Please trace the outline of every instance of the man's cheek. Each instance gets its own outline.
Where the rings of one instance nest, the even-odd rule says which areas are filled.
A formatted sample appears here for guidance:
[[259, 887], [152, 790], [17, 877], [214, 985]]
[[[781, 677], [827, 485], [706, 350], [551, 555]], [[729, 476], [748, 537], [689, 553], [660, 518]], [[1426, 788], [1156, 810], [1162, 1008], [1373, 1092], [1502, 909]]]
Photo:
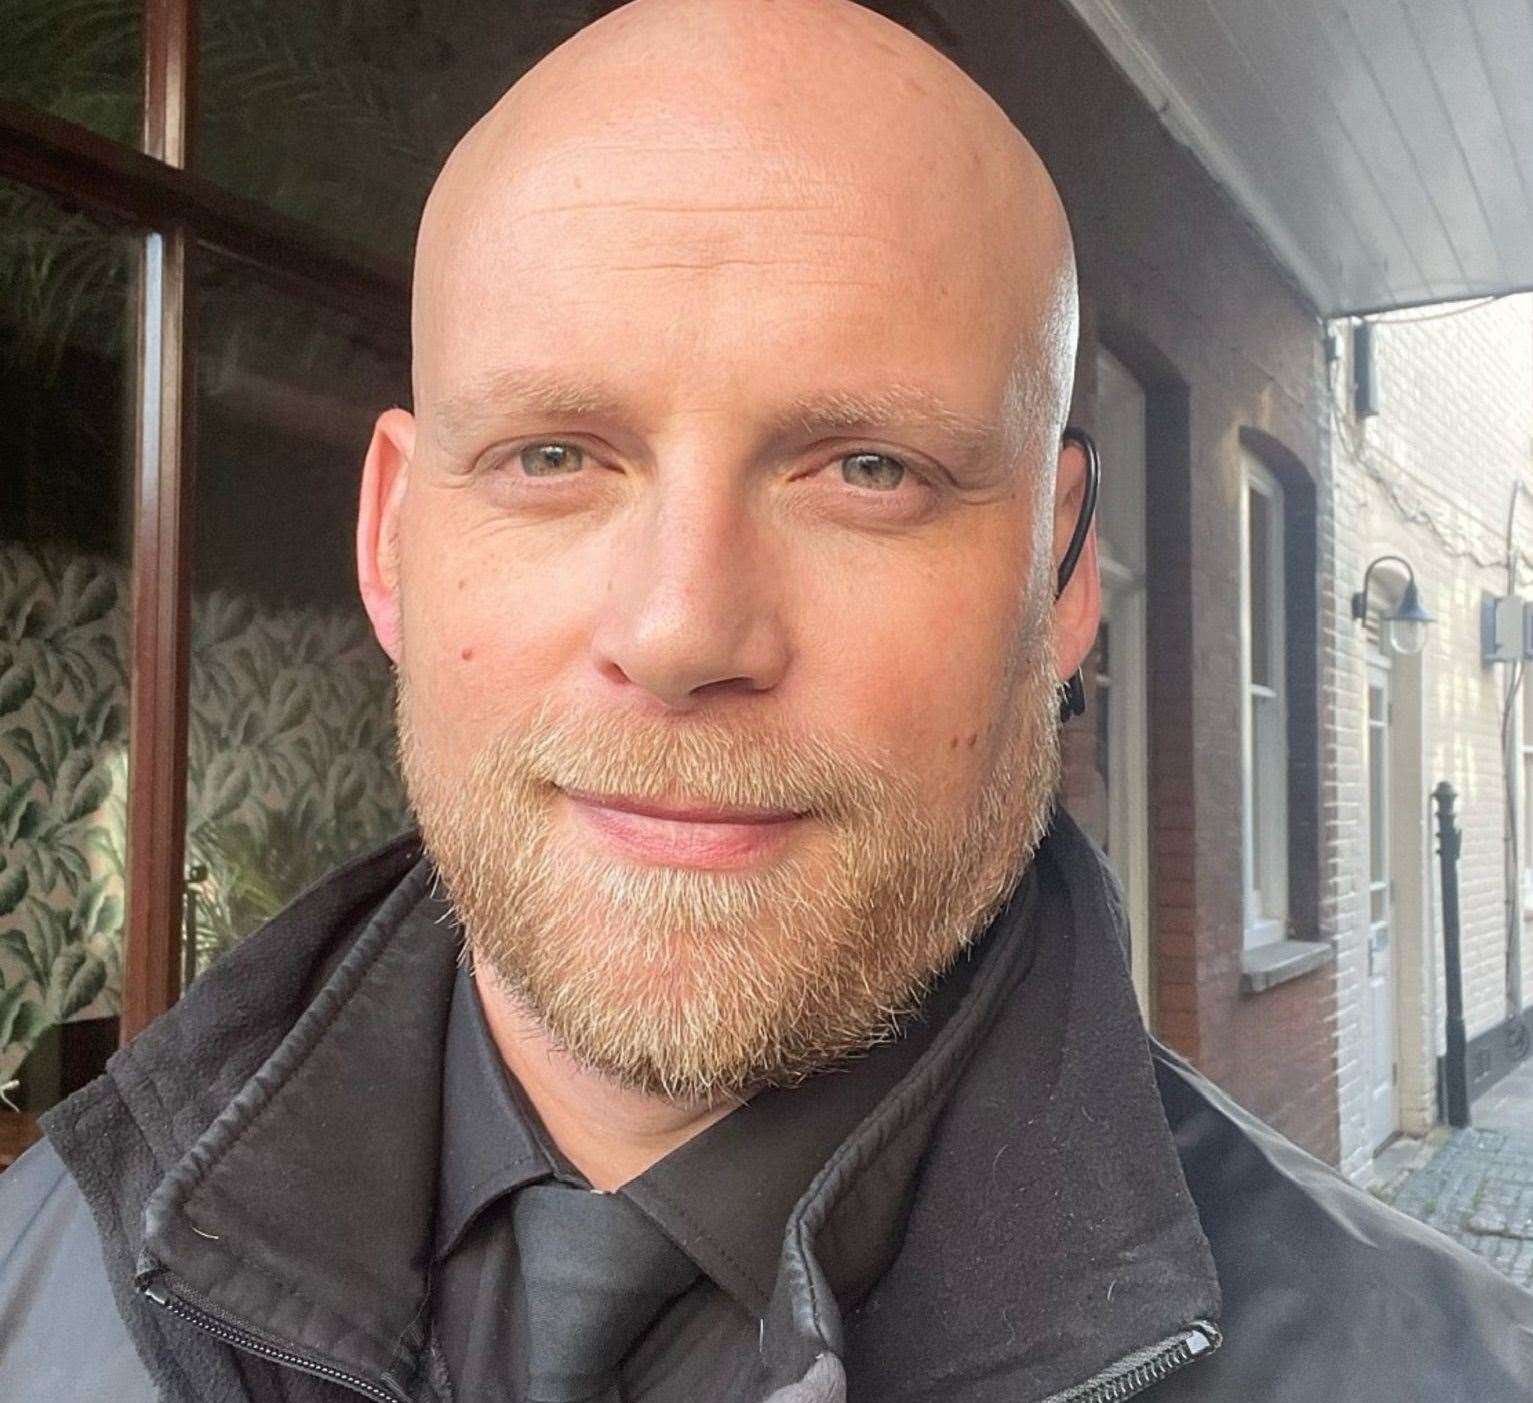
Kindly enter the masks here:
[[945, 680], [927, 671], [924, 659], [912, 655], [908, 637], [879, 650], [877, 643], [854, 654], [844, 650], [836, 670], [827, 677], [827, 687], [813, 695], [814, 724], [832, 733], [843, 734], [861, 750], [876, 756], [931, 795], [931, 772], [941, 763], [933, 758], [946, 733], [946, 699], [939, 694]]

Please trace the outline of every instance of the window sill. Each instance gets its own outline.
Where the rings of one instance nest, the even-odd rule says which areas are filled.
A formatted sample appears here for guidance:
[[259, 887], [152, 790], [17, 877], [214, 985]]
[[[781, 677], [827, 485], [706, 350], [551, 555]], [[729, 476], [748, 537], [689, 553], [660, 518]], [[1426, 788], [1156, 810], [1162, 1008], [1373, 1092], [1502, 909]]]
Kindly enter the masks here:
[[1266, 943], [1245, 949], [1242, 954], [1240, 988], [1243, 994], [1258, 993], [1307, 974], [1335, 960], [1335, 948], [1330, 942], [1285, 939]]

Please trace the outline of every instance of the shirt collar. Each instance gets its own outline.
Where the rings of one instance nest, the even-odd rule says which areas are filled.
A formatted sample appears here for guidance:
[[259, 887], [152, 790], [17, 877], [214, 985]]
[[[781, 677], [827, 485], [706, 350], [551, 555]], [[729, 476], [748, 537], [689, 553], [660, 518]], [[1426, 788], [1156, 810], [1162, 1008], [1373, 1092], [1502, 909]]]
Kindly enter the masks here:
[[449, 1008], [444, 1048], [441, 1156], [434, 1251], [438, 1261], [451, 1253], [476, 1217], [497, 1198], [555, 1173], [556, 1164], [522, 1090], [506, 1071], [487, 1024], [468, 965], [459, 962]]
[[684, 1249], [704, 1272], [755, 1317], [763, 1317], [770, 1303], [791, 1211], [834, 1152], [906, 1075], [963, 997], [974, 962], [964, 954], [896, 1038], [792, 1087], [766, 1089], [677, 1149], [624, 1188], [631, 1200]]

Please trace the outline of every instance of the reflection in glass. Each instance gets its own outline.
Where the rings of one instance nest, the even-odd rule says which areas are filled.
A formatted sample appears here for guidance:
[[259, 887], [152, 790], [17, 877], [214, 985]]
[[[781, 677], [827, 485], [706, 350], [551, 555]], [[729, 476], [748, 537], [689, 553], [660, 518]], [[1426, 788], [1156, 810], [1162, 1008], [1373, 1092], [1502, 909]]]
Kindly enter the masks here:
[[573, 32], [614, 4], [554, 2], [509, 6], [494, 0], [427, 5], [415, 0], [343, 0], [318, 6], [305, 0], [203, 0], [200, 9], [200, 115], [194, 148], [197, 170], [220, 184], [384, 254], [408, 260], [425, 192], [452, 146], [528, 67]]
[[1273, 607], [1272, 590], [1272, 501], [1265, 492], [1254, 486], [1249, 489], [1249, 621], [1251, 645], [1251, 684], [1263, 687], [1275, 687], [1271, 625]]
[[195, 968], [200, 968], [338, 863], [408, 826], [393, 757], [391, 678], [386, 658], [374, 640], [356, 588], [353, 539], [359, 472], [375, 414], [389, 405], [409, 402], [405, 348], [356, 321], [302, 302], [242, 267], [205, 252], [198, 260], [197, 484], [193, 555], [187, 860]]
[[1095, 661], [1095, 689], [1092, 701], [1095, 718], [1095, 764], [1103, 800], [1098, 825], [1100, 833], [1092, 832], [1103, 850], [1119, 859], [1119, 872], [1122, 876], [1121, 855], [1113, 854], [1110, 843], [1112, 802], [1114, 797], [1112, 767], [1110, 622], [1104, 618], [1100, 623], [1092, 657]]
[[1286, 830], [1272, 822], [1273, 806], [1279, 801], [1272, 789], [1286, 778], [1282, 770], [1271, 763], [1272, 757], [1281, 753], [1282, 745], [1280, 705], [1274, 696], [1254, 691], [1251, 701], [1253, 759], [1252, 770], [1252, 803], [1255, 819], [1252, 830], [1253, 870], [1259, 902], [1259, 916], [1276, 919], [1282, 914], [1279, 901]]
[[64, 209], [36, 191], [0, 180], [0, 742], [0, 1083], [21, 1073], [20, 1102], [36, 1112], [95, 1072], [112, 1043], [120, 992], [120, 944], [124, 905], [132, 475], [132, 296], [135, 241]]
[[1369, 682], [1368, 713], [1369, 841], [1370, 920], [1375, 926], [1387, 916], [1388, 854], [1387, 733], [1387, 703], [1383, 683]]
[[4, 58], [0, 65], [0, 97], [68, 119], [125, 145], [138, 146], [141, 128], [142, 0], [6, 0], [0, 10]]
[[[1525, 870], [1533, 870], [1533, 749], [1525, 745], [1523, 755], [1523, 790], [1525, 811], [1523, 815], [1523, 866]], [[1533, 903], [1525, 902], [1525, 911], [1533, 917]]]

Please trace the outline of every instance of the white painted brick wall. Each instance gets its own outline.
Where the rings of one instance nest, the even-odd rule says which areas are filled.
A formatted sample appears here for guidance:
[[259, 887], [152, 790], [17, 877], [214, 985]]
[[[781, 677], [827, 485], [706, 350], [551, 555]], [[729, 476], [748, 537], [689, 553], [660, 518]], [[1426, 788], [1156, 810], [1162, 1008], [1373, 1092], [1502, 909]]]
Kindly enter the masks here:
[[[1333, 503], [1321, 525], [1323, 582], [1332, 597], [1322, 605], [1322, 908], [1338, 944], [1337, 1055], [1342, 1170], [1366, 1178], [1371, 1157], [1367, 1125], [1370, 1072], [1367, 993], [1367, 887], [1366, 651], [1363, 630], [1349, 618], [1349, 602], [1370, 559], [1395, 552], [1412, 561], [1427, 609], [1436, 616], [1420, 666], [1426, 786], [1445, 778], [1457, 788], [1464, 843], [1460, 871], [1466, 1023], [1470, 1037], [1503, 1018], [1506, 950], [1500, 707], [1507, 669], [1480, 664], [1480, 596], [1506, 592], [1505, 541], [1509, 503], [1518, 481], [1533, 488], [1533, 297], [1523, 296], [1440, 319], [1405, 322], [1430, 310], [1408, 313], [1374, 332], [1383, 412], [1363, 421], [1351, 416], [1349, 326], [1336, 325], [1343, 356], [1336, 369], [1337, 426], [1330, 445]], [[1401, 1117], [1405, 1130], [1422, 1133], [1435, 1116], [1435, 1058], [1444, 1048], [1440, 897], [1437, 888], [1435, 825], [1425, 795], [1397, 794], [1391, 807], [1397, 821], [1422, 823], [1426, 873], [1396, 873], [1396, 880], [1425, 880], [1427, 929], [1396, 932]], [[1515, 544], [1533, 556], [1533, 497], [1522, 497], [1517, 509]], [[1533, 927], [1524, 936], [1524, 1003], [1533, 1001]], [[1523, 569], [1521, 590], [1533, 596], [1533, 570]]]

